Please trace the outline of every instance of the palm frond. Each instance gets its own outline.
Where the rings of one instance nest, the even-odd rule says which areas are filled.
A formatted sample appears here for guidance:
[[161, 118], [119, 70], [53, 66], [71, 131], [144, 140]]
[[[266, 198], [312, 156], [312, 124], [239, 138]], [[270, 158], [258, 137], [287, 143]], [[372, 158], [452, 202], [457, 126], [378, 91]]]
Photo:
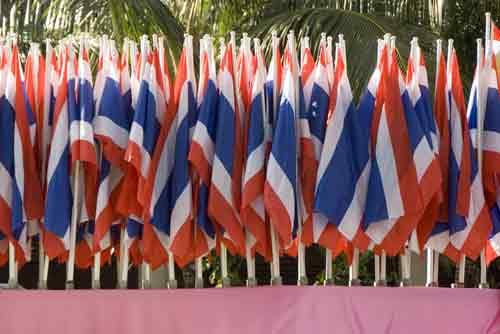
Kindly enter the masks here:
[[426, 57], [429, 78], [433, 78], [435, 69], [435, 42], [437, 35], [431, 31], [415, 25], [405, 24], [391, 18], [358, 13], [358, 12], [322, 8], [320, 9], [306, 9], [282, 14], [261, 22], [250, 34], [260, 38], [266, 46], [266, 55], [270, 57], [270, 31], [276, 31], [281, 38], [282, 46], [286, 41], [286, 35], [291, 30], [295, 31], [297, 38], [309, 36], [312, 50], [316, 54], [321, 36], [323, 32], [335, 38], [339, 34], [343, 34], [346, 40], [348, 72], [354, 94], [357, 97], [362, 93], [376, 64], [377, 38], [383, 38], [384, 34], [389, 33], [396, 36], [396, 46], [398, 53], [398, 60], [402, 69], [406, 68], [411, 38], [415, 36], [419, 38], [419, 43]]

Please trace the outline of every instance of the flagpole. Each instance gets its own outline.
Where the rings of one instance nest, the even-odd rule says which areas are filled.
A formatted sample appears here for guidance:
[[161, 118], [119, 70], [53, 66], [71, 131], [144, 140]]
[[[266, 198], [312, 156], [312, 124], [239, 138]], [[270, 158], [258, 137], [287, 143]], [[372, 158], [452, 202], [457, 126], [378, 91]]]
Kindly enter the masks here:
[[[349, 268], [349, 286], [358, 286], [361, 284], [359, 278], [359, 249], [355, 247], [353, 249], [353, 255], [352, 262]], [[343, 34], [339, 34], [339, 44], [343, 60], [346, 73], [347, 73], [348, 65], [346, 54], [346, 45], [344, 37], [343, 39]]]
[[353, 252], [353, 258], [351, 266], [349, 268], [349, 286], [359, 286], [362, 284], [361, 283], [359, 279], [359, 249], [354, 247]]
[[[477, 136], [478, 158], [478, 163], [479, 173], [483, 174], [482, 173], [482, 141], [483, 121], [483, 117], [481, 109], [478, 108], [478, 114], [477, 112], [478, 119]], [[480, 281], [479, 288], [489, 288], [487, 281], [487, 267], [485, 255], [485, 249], [482, 249], [480, 255]], [[485, 53], [488, 60], [491, 52], [491, 30], [492, 32], [491, 23], [491, 13], [487, 12], [485, 15], [486, 19], [485, 40]], [[477, 59], [479, 65], [480, 58]], [[478, 58], [480, 55], [478, 50], [478, 52]]]
[[9, 262], [9, 275], [8, 286], [10, 289], [14, 289], [18, 288], [18, 284], [17, 269], [18, 266], [15, 257], [15, 247], [12, 241], [9, 240], [8, 246]]
[[176, 289], [177, 287], [177, 281], [175, 277], [175, 259], [173, 254], [169, 249], [168, 253], [169, 257], [167, 265], [168, 267], [168, 288], [171, 289]]
[[128, 255], [129, 255], [126, 238], [126, 219], [123, 227], [121, 227], [120, 236], [120, 276], [118, 285], [120, 289], [127, 289], [128, 273], [128, 268], [129, 264]]
[[[274, 226], [271, 221], [269, 225], [270, 230], [271, 242], [272, 257], [271, 270], [271, 285], [282, 285], [282, 279], [280, 273], [279, 244], [277, 238], [276, 232]], [[273, 123], [275, 122], [279, 106], [279, 100], [278, 102], [279, 93], [277, 90], [278, 85], [277, 64], [273, 64], [275, 65], [275, 75], [273, 79], [274, 86], [273, 91]], [[275, 50], [279, 47], [279, 40], [276, 31], [272, 31], [272, 46], [273, 50], [272, 59], [273, 62], [279, 62], [282, 60], [276, 58], [276, 54]]]
[[434, 267], [433, 272], [433, 282], [437, 288], [439, 285], [439, 259], [440, 255], [439, 252], [435, 251], [434, 252], [434, 258], [433, 263]]
[[[439, 252], [434, 250], [430, 248], [427, 248], [427, 279], [426, 286], [431, 287], [438, 287], [439, 262]], [[437, 38], [436, 45], [436, 81], [437, 79], [437, 74], [439, 71], [439, 60], [441, 59], [442, 49], [442, 40]], [[437, 86], [437, 80], [436, 83]]]
[[[246, 283], [247, 287], [252, 287], [257, 286], [257, 281], [255, 275], [255, 258], [252, 253], [252, 245], [255, 241], [255, 240], [251, 233], [245, 228], [245, 254], [247, 269], [247, 279]], [[250, 40], [247, 33], [243, 33], [243, 37], [240, 43], [243, 49], [243, 58], [247, 53], [251, 52], [250, 47], [251, 47]], [[258, 40], [254, 41], [256, 50], [260, 50], [260, 46]], [[257, 57], [257, 52], [255, 54]], [[247, 84], [245, 81], [245, 85]]]
[[74, 289], [74, 266], [75, 262], [76, 240], [77, 227], [78, 223], [79, 204], [80, 198], [79, 194], [80, 188], [80, 182], [79, 182], [81, 171], [81, 162], [76, 160], [75, 165], [75, 170], [73, 184], [74, 184], [73, 189], [74, 189], [73, 202], [72, 216], [70, 230], [70, 244], [69, 255], [67, 265], [66, 289]]
[[[297, 234], [298, 252], [297, 256], [298, 260], [297, 266], [298, 272], [297, 286], [306, 286], [308, 282], [306, 274], [305, 251], [305, 246], [301, 240], [302, 232], [302, 218], [304, 215], [304, 208], [302, 203], [302, 199], [296, 196], [296, 199], [299, 203], [298, 207], [299, 213], [298, 225]], [[292, 56], [293, 61], [298, 60], [296, 44], [295, 39], [295, 35], [293, 30], [291, 30], [288, 35], [288, 41], [287, 45]], [[298, 86], [300, 78], [296, 75], [294, 76], [295, 86], [294, 99], [295, 97], [295, 106], [299, 106], [298, 95]], [[296, 195], [299, 194], [302, 196], [302, 193], [300, 179], [297, 174], [296, 182], [297, 188]], [[299, 67], [298, 69], [299, 62], [292, 65], [297, 67], [292, 69], [292, 73], [298, 73]], [[296, 123], [298, 118], [296, 114]], [[303, 43], [306, 43], [305, 39]], [[298, 128], [297, 124], [295, 128]], [[295, 169], [299, 171], [299, 168]]]

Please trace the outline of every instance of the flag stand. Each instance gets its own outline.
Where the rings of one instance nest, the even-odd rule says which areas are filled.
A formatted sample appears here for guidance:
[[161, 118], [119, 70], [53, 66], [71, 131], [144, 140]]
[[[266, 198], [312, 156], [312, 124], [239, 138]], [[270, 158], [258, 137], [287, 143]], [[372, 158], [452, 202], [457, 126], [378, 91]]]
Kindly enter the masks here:
[[[386, 277], [386, 255], [385, 251], [382, 251], [382, 254], [379, 256], [375, 255], [375, 261], [379, 260], [379, 269], [378, 280], [376, 279], [374, 283], [374, 286], [379, 287], [383, 287], [387, 286]], [[377, 273], [375, 277], [377, 278]], [[377, 265], [374, 267], [377, 268]], [[377, 263], [376, 261], [375, 264]]]
[[333, 273], [332, 262], [333, 261], [332, 257], [332, 253], [330, 249], [326, 249], [325, 258], [325, 278], [324, 285], [326, 286], [330, 285], [334, 285]]
[[99, 289], [100, 287], [100, 271], [101, 261], [100, 252], [97, 252], [94, 256], [94, 266], [92, 272], [92, 289]]
[[151, 269], [150, 265], [145, 262], [143, 262], [140, 267], [141, 272], [140, 273], [140, 288], [143, 289], [147, 289], [151, 288]]
[[410, 249], [406, 246], [405, 245], [404, 252], [404, 253], [400, 255], [401, 265], [401, 271], [402, 275], [401, 276], [402, 278], [400, 284], [401, 287], [407, 287], [412, 285], [411, 282], [411, 253]]
[[460, 259], [458, 267], [458, 277], [455, 283], [452, 283], [451, 287], [454, 288], [464, 288], [465, 286], [464, 281], [465, 283], [465, 270], [466, 258], [464, 254], [460, 254]]
[[483, 250], [482, 249], [480, 256], [480, 262], [481, 266], [480, 275], [480, 283], [478, 287], [481, 289], [487, 289], [489, 288], [489, 284], [487, 282], [487, 268], [485, 255], [485, 251]]
[[353, 257], [351, 266], [349, 268], [349, 286], [360, 286], [361, 284], [360, 280], [359, 279], [359, 249], [354, 247], [353, 252]]
[[246, 236], [245, 246], [246, 248], [245, 253], [247, 269], [247, 277], [246, 286], [249, 287], [253, 287], [257, 286], [257, 282], [255, 274], [255, 258], [252, 254], [252, 249], [251, 245], [252, 241], [252, 235], [247, 231], [245, 232]]
[[203, 269], [202, 264], [203, 256], [202, 256], [195, 258], [195, 288], [203, 288], [204, 286], [203, 273]]
[[15, 247], [12, 241], [9, 241], [8, 247], [9, 261], [9, 272], [8, 287], [11, 289], [16, 289], [19, 287], [18, 278], [18, 264], [16, 260], [15, 259]]
[[276, 232], [272, 223], [270, 225], [271, 242], [272, 250], [271, 277], [271, 286], [282, 285], [282, 279], [280, 273], [279, 245], [277, 238]]
[[428, 248], [426, 250], [426, 287], [437, 287], [437, 283], [434, 278], [435, 274], [434, 272], [435, 268], [435, 263], [433, 262], [437, 259], [435, 259], [435, 253], [432, 249]]
[[177, 287], [177, 281], [175, 277], [175, 261], [173, 253], [170, 251], [168, 251], [168, 257], [169, 255], [168, 264], [168, 280], [167, 287], [170, 289], [176, 289]]
[[40, 230], [39, 238], [38, 253], [38, 289], [45, 289], [47, 288], [46, 283], [46, 279], [44, 282], [44, 275], [43, 275], [45, 264], [44, 265], [45, 257], [43, 245], [42, 239], [43, 241], [42, 235]]
[[220, 252], [221, 252], [220, 258], [221, 264], [222, 287], [230, 287], [231, 285], [231, 281], [229, 276], [228, 275], [228, 263], [227, 250], [226, 246], [221, 243], [221, 248]]
[[126, 235], [126, 224], [121, 228], [120, 235], [120, 258], [118, 287], [121, 289], [127, 289], [128, 273], [128, 268], [129, 264], [128, 255], [129, 255], [128, 250], [127, 243], [125, 235]]

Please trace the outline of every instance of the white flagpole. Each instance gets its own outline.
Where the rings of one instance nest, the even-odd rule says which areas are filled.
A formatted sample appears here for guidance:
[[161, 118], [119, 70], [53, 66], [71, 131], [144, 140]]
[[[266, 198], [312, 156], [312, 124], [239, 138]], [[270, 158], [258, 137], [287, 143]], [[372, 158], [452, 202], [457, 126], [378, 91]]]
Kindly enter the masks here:
[[8, 245], [9, 265], [9, 274], [8, 287], [12, 289], [14, 289], [18, 288], [17, 269], [17, 262], [15, 258], [15, 247], [12, 241], [9, 241]]
[[177, 288], [177, 282], [175, 276], [175, 261], [173, 253], [169, 250], [168, 253], [169, 258], [167, 263], [168, 269], [168, 287], [169, 289], [173, 289]]
[[[488, 288], [489, 286], [487, 282], [487, 268], [485, 254], [485, 250], [483, 249], [480, 254], [480, 281], [479, 288]], [[485, 49], [486, 57], [490, 57], [491, 49], [491, 34], [492, 30], [491, 23], [491, 13], [487, 12], [485, 15], [486, 19], [485, 40]], [[477, 144], [477, 147], [480, 148], [480, 143], [482, 143], [483, 119], [483, 115], [478, 112]], [[478, 160], [479, 172], [482, 173], [482, 149], [478, 149]], [[478, 57], [478, 62], [480, 60]], [[478, 54], [479, 57], [479, 51]]]
[[118, 287], [122, 289], [127, 289], [128, 273], [129, 261], [128, 257], [129, 255], [127, 243], [126, 238], [126, 219], [125, 222], [125, 226], [121, 226], [120, 237], [120, 275]]
[[[67, 266], [66, 289], [74, 289], [74, 266], [75, 262], [76, 240], [76, 235], [78, 224], [79, 208], [80, 196], [79, 192], [80, 184], [79, 180], [81, 172], [81, 164], [78, 160], [75, 164], [75, 170], [73, 182], [74, 188], [72, 216], [70, 230], [70, 245], [69, 254]], [[70, 56], [72, 53], [70, 50]]]
[[[94, 256], [94, 262], [92, 270], [92, 288], [95, 289], [99, 289], [100, 287], [100, 280], [101, 254], [99, 250]], [[83, 50], [85, 42], [82, 37], [80, 41], [80, 46], [79, 63], [83, 61]], [[100, 166], [102, 158], [102, 152], [100, 149], [99, 152], [98, 166]], [[102, 48], [105, 45], [101, 45]], [[80, 67], [83, 64], [79, 64]], [[103, 41], [100, 42], [103, 43]]]
[[[297, 197], [299, 214], [297, 234], [298, 250], [298, 261], [297, 265], [298, 273], [297, 286], [304, 286], [308, 284], [306, 273], [305, 251], [305, 246], [301, 240], [302, 232], [302, 220], [304, 209], [301, 198]], [[293, 61], [298, 60], [297, 53], [294, 31], [292, 29], [288, 35], [288, 41], [287, 46], [292, 56]], [[297, 75], [294, 79], [295, 81], [295, 92], [294, 96], [296, 100], [294, 105], [298, 106], [298, 84], [299, 76]], [[302, 194], [300, 180], [297, 176], [297, 194]], [[300, 62], [293, 65], [296, 66], [297, 74], [298, 72]], [[296, 121], [297, 123], [298, 116], [296, 116]], [[308, 42], [305, 39], [304, 44]]]
[[[457, 288], [464, 287], [465, 273], [465, 267], [466, 261], [465, 256], [466, 255], [462, 254], [460, 256], [458, 272], [458, 279], [454, 284], [453, 282], [452, 287]], [[450, 78], [451, 72], [451, 60], [453, 49], [453, 39], [449, 39], [448, 41], [447, 60], [447, 78]]]
[[[253, 287], [257, 285], [257, 281], [255, 275], [255, 259], [252, 253], [252, 246], [255, 242], [255, 240], [251, 233], [245, 228], [245, 255], [247, 270], [247, 278], [246, 285], [249, 287]], [[247, 33], [243, 33], [243, 37], [240, 42], [243, 53], [243, 57], [250, 53], [251, 43]], [[258, 52], [260, 52], [260, 45], [258, 40], [254, 40], [255, 56], [258, 57]]]
[[[74, 289], [74, 269], [75, 259], [76, 243], [76, 239], [78, 224], [80, 209], [80, 176], [82, 173], [81, 169], [82, 167], [80, 161], [76, 161], [74, 168], [75, 168], [73, 179], [73, 200], [71, 222], [70, 231], [70, 236], [69, 255], [67, 265], [66, 289]], [[73, 44], [68, 42], [69, 52], [69, 59], [68, 64], [74, 64], [74, 57]]]
[[374, 286], [378, 286], [380, 283], [380, 256], [375, 254], [374, 255]]
[[349, 268], [349, 285], [352, 286], [358, 286], [361, 284], [359, 280], [359, 249], [354, 247], [353, 252], [353, 257], [352, 264]]
[[436, 287], [440, 286], [439, 285], [439, 259], [440, 255], [439, 252], [435, 251], [434, 252], [434, 258], [433, 263], [434, 267], [433, 272], [433, 281]]
[[435, 287], [434, 282], [434, 272], [433, 274], [434, 266], [434, 252], [432, 249], [428, 248], [426, 250], [426, 287]]
[[380, 266], [380, 281], [382, 286], [386, 286], [387, 282], [386, 281], [386, 252], [382, 250], [382, 254], [380, 258], [381, 261]]
[[203, 257], [201, 256], [195, 259], [195, 273], [196, 277], [195, 282], [195, 288], [202, 288], [204, 287], [203, 272], [202, 261]]
[[[332, 256], [332, 252], [329, 248], [325, 248], [325, 278], [324, 285], [334, 285], [333, 272], [333, 268], [332, 264], [333, 260]], [[331, 55], [332, 50], [331, 46], [332, 40], [331, 38], [327, 41], [326, 33], [321, 33], [321, 38], [320, 45], [324, 45], [326, 48], [327, 52], [330, 52], [329, 57], [332, 58], [332, 53]], [[337, 54], [337, 50], [342, 48], [341, 47], [340, 43], [336, 43], [335, 56], [335, 62], [334, 66], [336, 66], [338, 60], [336, 56]], [[325, 46], [329, 45], [325, 43], [330, 43], [330, 48]], [[342, 35], [339, 35], [339, 39], [340, 39]]]
[[[274, 226], [272, 222], [270, 222], [270, 228], [271, 242], [272, 252], [271, 275], [271, 285], [282, 285], [282, 279], [280, 273], [279, 244]], [[273, 107], [274, 113], [273, 117], [275, 122], [279, 106], [279, 100], [278, 102], [279, 93], [274, 89], [278, 87], [277, 80], [278, 80], [276, 64], [275, 64], [275, 75], [273, 79], [275, 86], [273, 90]], [[272, 31], [272, 41], [273, 55], [272, 61], [280, 62], [282, 59], [276, 59], [275, 50], [279, 45], [279, 40], [276, 31]]]

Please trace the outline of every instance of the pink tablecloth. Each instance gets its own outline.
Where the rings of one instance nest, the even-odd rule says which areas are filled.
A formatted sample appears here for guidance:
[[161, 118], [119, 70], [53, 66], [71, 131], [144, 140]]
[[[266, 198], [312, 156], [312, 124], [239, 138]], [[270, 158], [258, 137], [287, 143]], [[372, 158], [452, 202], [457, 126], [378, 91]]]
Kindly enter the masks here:
[[136, 333], [187, 334], [225, 334], [298, 333], [359, 334], [363, 333], [426, 334], [431, 333], [500, 334], [500, 290], [459, 289], [387, 288], [301, 287], [263, 287], [259, 288], [243, 288], [188, 290], [127, 290], [31, 291], [0, 291], [0, 333], [36, 333], [65, 334], [93, 333], [120, 334]]

